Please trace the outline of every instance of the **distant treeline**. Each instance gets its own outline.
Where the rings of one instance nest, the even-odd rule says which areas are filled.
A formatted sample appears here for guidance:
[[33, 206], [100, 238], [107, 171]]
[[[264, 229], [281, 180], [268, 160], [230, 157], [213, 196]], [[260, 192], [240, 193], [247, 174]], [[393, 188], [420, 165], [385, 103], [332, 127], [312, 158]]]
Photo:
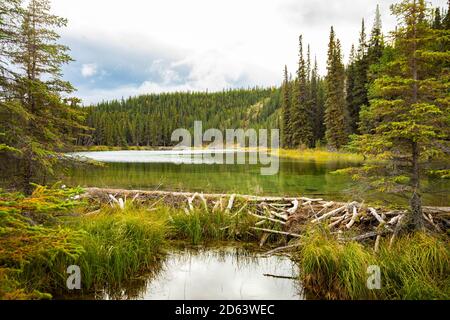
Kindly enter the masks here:
[[212, 93], [204, 92], [197, 92], [152, 94], [129, 98], [125, 100], [104, 102], [87, 108], [87, 126], [95, 129], [91, 136], [80, 137], [77, 144], [86, 145], [129, 146], [168, 146], [177, 144], [171, 141], [172, 132], [181, 127], [193, 131], [195, 121], [202, 121], [203, 129], [216, 128], [220, 130], [240, 128], [279, 128], [281, 115], [280, 104], [280, 90], [275, 88], [254, 88], [246, 89], [230, 90]]

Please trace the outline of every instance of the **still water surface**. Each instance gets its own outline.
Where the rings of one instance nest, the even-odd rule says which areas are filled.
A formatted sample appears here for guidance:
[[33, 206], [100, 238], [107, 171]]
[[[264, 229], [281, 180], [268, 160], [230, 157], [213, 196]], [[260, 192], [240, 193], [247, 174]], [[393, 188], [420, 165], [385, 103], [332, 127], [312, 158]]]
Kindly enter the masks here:
[[[187, 299], [210, 300], [239, 300], [243, 299], [282, 300], [295, 300], [304, 299], [304, 292], [298, 279], [299, 271], [297, 265], [287, 257], [274, 255], [268, 256], [240, 247], [207, 247], [175, 249], [169, 252], [159, 268], [154, 272], [119, 289], [105, 290], [96, 295], [94, 299], [122, 299], [145, 300], [183, 300]], [[90, 299], [93, 297], [84, 297]]]
[[[79, 185], [85, 187], [98, 187], [151, 190], [163, 190], [214, 193], [233, 193], [263, 195], [275, 195], [296, 196], [300, 195], [317, 196], [332, 200], [374, 200], [390, 203], [408, 203], [408, 197], [404, 195], [390, 196], [365, 190], [363, 186], [356, 183], [349, 176], [332, 174], [334, 170], [360, 165], [360, 163], [340, 160], [326, 161], [304, 160], [279, 158], [279, 174], [268, 176], [261, 175], [260, 169], [261, 165], [241, 164], [212, 164], [202, 159], [203, 150], [187, 151], [179, 155], [179, 151], [130, 151], [88, 152], [76, 153], [75, 155], [86, 157], [106, 163], [105, 167], [75, 167], [69, 170], [67, 183], [71, 185]], [[450, 179], [423, 180], [423, 185], [426, 190], [423, 197], [424, 203], [428, 205], [445, 206], [450, 205], [450, 198], [449, 194], [450, 184]], [[224, 155], [231, 151], [221, 150]]]

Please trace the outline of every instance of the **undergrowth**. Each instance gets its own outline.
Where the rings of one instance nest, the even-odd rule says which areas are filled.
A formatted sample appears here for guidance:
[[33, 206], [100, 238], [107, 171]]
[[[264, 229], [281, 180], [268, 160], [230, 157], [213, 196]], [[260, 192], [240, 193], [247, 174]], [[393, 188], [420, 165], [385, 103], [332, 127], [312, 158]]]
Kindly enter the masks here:
[[[312, 292], [315, 296], [330, 299], [450, 299], [450, 252], [448, 239], [424, 233], [407, 234], [398, 238], [390, 248], [387, 240], [380, 242], [380, 251], [376, 254], [372, 248], [355, 242], [341, 243], [325, 229], [315, 228], [307, 231], [297, 254], [297, 258], [301, 269], [301, 279], [308, 290]], [[381, 275], [381, 289], [368, 289], [367, 280], [369, 276], [368, 269], [372, 265], [380, 266]]]
[[[258, 219], [246, 212], [246, 205], [237, 201], [232, 211], [199, 208], [189, 211], [161, 204], [156, 206], [128, 204], [124, 210], [105, 206], [86, 215], [87, 207], [80, 197], [81, 189], [52, 188], [36, 187], [36, 191], [29, 198], [22, 195], [0, 192], [0, 299], [44, 299], [53, 297], [48, 293], [62, 295], [66, 293], [67, 266], [79, 265], [82, 271], [82, 292], [93, 292], [110, 287], [120, 287], [121, 283], [135, 278], [141, 273], [159, 269], [167, 241], [180, 240], [194, 245], [211, 241], [233, 241], [254, 242], [260, 240], [263, 233], [252, 228]], [[301, 271], [301, 280], [306, 289], [317, 297], [331, 299], [450, 299], [450, 251], [447, 237], [420, 233], [406, 234], [399, 236], [390, 248], [387, 240], [381, 242], [379, 252], [375, 253], [373, 248], [356, 242], [341, 243], [325, 228], [306, 229], [302, 235], [301, 246], [296, 255]], [[381, 273], [381, 290], [369, 290], [366, 285], [368, 277], [367, 268], [372, 265], [380, 266]], [[284, 242], [286, 237], [271, 236], [270, 242]], [[280, 228], [267, 222], [259, 227]]]

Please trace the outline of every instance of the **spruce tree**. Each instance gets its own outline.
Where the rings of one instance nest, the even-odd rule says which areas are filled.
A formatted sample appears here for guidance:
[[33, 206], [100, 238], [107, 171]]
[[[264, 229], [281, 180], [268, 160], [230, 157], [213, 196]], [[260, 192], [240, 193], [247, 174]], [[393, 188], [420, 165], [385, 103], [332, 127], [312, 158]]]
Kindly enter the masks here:
[[[372, 29], [368, 47], [368, 52], [367, 52], [369, 68], [373, 65], [378, 63], [383, 54], [384, 46], [384, 37], [382, 31], [382, 24], [380, 10], [377, 4], [375, 17]], [[372, 73], [369, 77], [369, 82], [377, 76]]]
[[351, 133], [356, 133], [357, 129], [358, 115], [354, 114], [359, 112], [359, 106], [355, 105], [356, 103], [355, 93], [356, 93], [355, 85], [355, 81], [357, 80], [356, 68], [357, 58], [355, 48], [352, 44], [348, 65], [346, 69], [346, 98], [347, 108], [349, 111], [349, 122]]
[[307, 74], [307, 66], [303, 54], [303, 46], [302, 35], [299, 38], [299, 65], [297, 73], [297, 78], [294, 85], [292, 108], [291, 119], [292, 117], [292, 139], [294, 147], [307, 147], [311, 146], [312, 140], [312, 130], [310, 121], [310, 117], [308, 109], [308, 97]]
[[440, 8], [435, 8], [434, 13], [434, 17], [432, 27], [435, 29], [441, 29], [442, 27], [442, 19], [441, 15]]
[[283, 146], [286, 148], [290, 148], [292, 145], [292, 138], [291, 121], [292, 121], [290, 113], [291, 103], [291, 90], [290, 86], [288, 73], [287, 66], [285, 66], [284, 71], [284, 80], [282, 86], [282, 101], [283, 123]]
[[13, 132], [18, 133], [21, 125], [20, 116], [25, 117], [26, 113], [17, 102], [10, 100], [13, 95], [11, 91], [11, 84], [14, 74], [10, 61], [7, 56], [8, 48], [13, 42], [15, 38], [15, 30], [14, 25], [18, 21], [20, 9], [20, 0], [0, 0], [0, 156], [4, 157], [6, 153], [17, 153], [20, 151], [13, 147], [11, 142], [6, 132]]
[[326, 133], [326, 137], [328, 148], [332, 150], [337, 150], [344, 146], [348, 141], [348, 114], [345, 99], [345, 92], [344, 88], [345, 80], [345, 69], [342, 60], [341, 48], [339, 40], [336, 38], [333, 27], [331, 27], [330, 37], [328, 50], [326, 88], [325, 117]]
[[62, 80], [61, 68], [63, 64], [67, 63], [72, 60], [67, 53], [68, 48], [57, 43], [59, 36], [55, 30], [66, 25], [67, 21], [50, 13], [50, 2], [46, 0], [30, 0], [29, 4], [20, 14], [20, 24], [15, 25], [12, 33], [14, 37], [6, 55], [16, 70], [10, 89], [14, 93], [9, 102], [17, 107], [17, 112], [11, 115], [11, 121], [20, 123], [20, 127], [8, 128], [4, 138], [16, 149], [20, 152], [13, 154], [23, 170], [22, 175], [24, 192], [30, 193], [32, 188], [30, 183], [46, 173], [52, 173], [52, 169], [55, 163], [65, 157], [60, 153], [66, 146], [75, 142], [75, 136], [79, 131], [87, 128], [80, 124], [83, 120], [83, 114], [77, 105], [79, 100], [61, 96], [73, 92], [73, 88], [71, 84]]
[[435, 31], [430, 28], [425, 0], [404, 0], [390, 8], [400, 21], [400, 25], [393, 34], [395, 41], [393, 50], [389, 50], [389, 59], [383, 59], [380, 68], [380, 76], [371, 86], [371, 99], [369, 108], [363, 113], [363, 123], [371, 123], [370, 132], [357, 138], [355, 144], [360, 152], [367, 156], [375, 157], [383, 162], [367, 164], [360, 172], [360, 177], [367, 176], [372, 184], [384, 192], [390, 191], [404, 193], [410, 192], [410, 201], [412, 222], [418, 230], [423, 226], [421, 195], [421, 175], [425, 164], [436, 158], [448, 156], [450, 134], [448, 89], [450, 58], [448, 48], [444, 49], [436, 43], [445, 43], [450, 35], [448, 31]]
[[448, 30], [450, 30], [450, 0], [448, 0], [448, 4], [446, 14], [442, 22], [442, 28]]
[[360, 35], [359, 44], [356, 57], [354, 64], [354, 79], [352, 99], [350, 104], [348, 105], [350, 121], [351, 132], [356, 134], [357, 130], [357, 124], [359, 121], [359, 115], [360, 111], [363, 106], [368, 105], [368, 89], [367, 91], [368, 78], [369, 62], [367, 53], [368, 49], [365, 27], [365, 23], [363, 18], [362, 22]]
[[311, 96], [311, 108], [313, 116], [312, 118], [313, 134], [313, 140], [316, 147], [324, 137], [324, 131], [325, 133], [324, 124], [324, 116], [323, 93], [323, 88], [321, 79], [318, 72], [318, 68], [317, 59], [315, 59], [314, 66], [311, 72], [310, 94]]

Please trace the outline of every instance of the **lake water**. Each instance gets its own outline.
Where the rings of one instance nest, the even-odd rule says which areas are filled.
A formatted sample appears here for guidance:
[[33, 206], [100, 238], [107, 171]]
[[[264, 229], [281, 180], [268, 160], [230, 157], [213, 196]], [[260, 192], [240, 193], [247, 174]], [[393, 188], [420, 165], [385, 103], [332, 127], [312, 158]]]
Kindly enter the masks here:
[[[213, 193], [234, 193], [260, 195], [275, 195], [296, 196], [300, 195], [317, 196], [332, 200], [378, 200], [386, 202], [408, 202], [407, 197], [397, 196], [390, 196], [369, 192], [346, 176], [331, 174], [335, 170], [359, 165], [359, 163], [344, 161], [328, 161], [324, 162], [309, 160], [287, 159], [283, 158], [279, 159], [280, 165], [278, 174], [269, 176], [261, 175], [260, 169], [262, 165], [243, 164], [215, 164], [202, 160], [203, 150], [185, 151], [181, 154], [177, 151], [130, 151], [88, 152], [78, 153], [74, 155], [86, 157], [106, 163], [105, 167], [73, 167], [68, 174], [68, 184], [86, 187], [101, 187], [131, 189], [183, 191]], [[429, 205], [444, 206], [449, 205], [449, 197], [450, 181], [441, 179], [424, 181], [424, 185], [430, 188], [424, 195], [424, 203]], [[224, 155], [232, 151], [222, 150]]]
[[[244, 299], [255, 300], [297, 300], [305, 298], [303, 289], [299, 280], [299, 270], [296, 264], [287, 257], [275, 255], [265, 256], [252, 250], [232, 246], [214, 248], [206, 247], [179, 249], [172, 249], [167, 255], [155, 271], [136, 280], [126, 284], [120, 288], [107, 289], [92, 296], [82, 296], [81, 299], [121, 299], [144, 300], [188, 300], [192, 299], [205, 300], [239, 300]], [[63, 297], [57, 297], [57, 299], [71, 299], [70, 295]]]

